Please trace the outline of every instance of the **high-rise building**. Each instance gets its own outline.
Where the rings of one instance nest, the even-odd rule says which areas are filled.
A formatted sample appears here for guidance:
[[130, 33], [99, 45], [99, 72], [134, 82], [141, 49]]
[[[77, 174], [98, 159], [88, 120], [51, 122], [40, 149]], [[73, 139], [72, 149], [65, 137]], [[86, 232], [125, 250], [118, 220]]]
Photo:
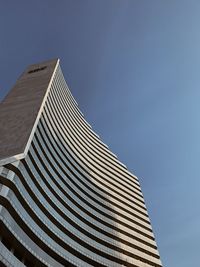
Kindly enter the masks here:
[[67, 86], [57, 59], [29, 66], [20, 77], [13, 88], [0, 105], [0, 260], [1, 266], [40, 266], [109, 266], [158, 267], [162, 266], [138, 179], [128, 171], [125, 167], [92, 130], [79, 109]]

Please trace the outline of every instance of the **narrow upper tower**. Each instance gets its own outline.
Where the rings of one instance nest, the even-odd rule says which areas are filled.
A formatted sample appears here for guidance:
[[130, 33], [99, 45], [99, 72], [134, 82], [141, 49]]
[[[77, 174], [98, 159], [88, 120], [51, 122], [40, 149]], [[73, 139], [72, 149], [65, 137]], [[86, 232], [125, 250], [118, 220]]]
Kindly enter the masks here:
[[31, 141], [32, 135], [36, 126], [46, 98], [56, 69], [59, 63], [59, 59], [56, 59], [38, 64], [30, 65], [23, 73], [13, 88], [4, 99], [0, 105], [0, 165], [11, 162], [17, 159], [23, 158], [27, 152], [29, 141]]

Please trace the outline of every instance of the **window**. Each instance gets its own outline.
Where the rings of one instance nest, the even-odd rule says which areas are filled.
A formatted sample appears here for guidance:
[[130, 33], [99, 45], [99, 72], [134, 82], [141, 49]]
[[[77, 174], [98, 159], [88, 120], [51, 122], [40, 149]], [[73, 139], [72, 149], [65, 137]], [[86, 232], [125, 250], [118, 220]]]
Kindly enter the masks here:
[[28, 72], [29, 74], [34, 73], [40, 71], [41, 71], [47, 68], [47, 66], [43, 66], [45, 67], [42, 67], [31, 70]]

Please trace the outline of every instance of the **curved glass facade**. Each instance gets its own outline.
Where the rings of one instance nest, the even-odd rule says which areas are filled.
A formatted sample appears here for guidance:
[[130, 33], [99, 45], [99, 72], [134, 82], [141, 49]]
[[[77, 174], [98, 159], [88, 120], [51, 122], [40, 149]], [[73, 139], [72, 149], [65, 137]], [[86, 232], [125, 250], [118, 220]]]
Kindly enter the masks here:
[[1, 111], [0, 122], [4, 125], [0, 131], [0, 239], [0, 261], [3, 266], [110, 266], [157, 267], [162, 266], [141, 190], [137, 177], [131, 174], [125, 167], [92, 130], [90, 126], [85, 120], [69, 90], [62, 73], [58, 60], [53, 60], [28, 67], [19, 79], [11, 92], [1, 104], [0, 111]]

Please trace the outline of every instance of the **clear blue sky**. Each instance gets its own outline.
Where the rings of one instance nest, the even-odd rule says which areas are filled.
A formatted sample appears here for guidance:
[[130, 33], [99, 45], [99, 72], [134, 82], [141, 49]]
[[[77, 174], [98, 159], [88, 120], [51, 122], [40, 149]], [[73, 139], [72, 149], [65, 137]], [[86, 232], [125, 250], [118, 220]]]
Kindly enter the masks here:
[[165, 267], [198, 267], [200, 260], [200, 0], [87, 0], [52, 0], [16, 1], [0, 0], [0, 99], [4, 96], [15, 82], [17, 78], [27, 65], [56, 57], [61, 58], [61, 65], [66, 79], [71, 90], [86, 118], [91, 124], [93, 128], [134, 174], [139, 177], [163, 263]]

